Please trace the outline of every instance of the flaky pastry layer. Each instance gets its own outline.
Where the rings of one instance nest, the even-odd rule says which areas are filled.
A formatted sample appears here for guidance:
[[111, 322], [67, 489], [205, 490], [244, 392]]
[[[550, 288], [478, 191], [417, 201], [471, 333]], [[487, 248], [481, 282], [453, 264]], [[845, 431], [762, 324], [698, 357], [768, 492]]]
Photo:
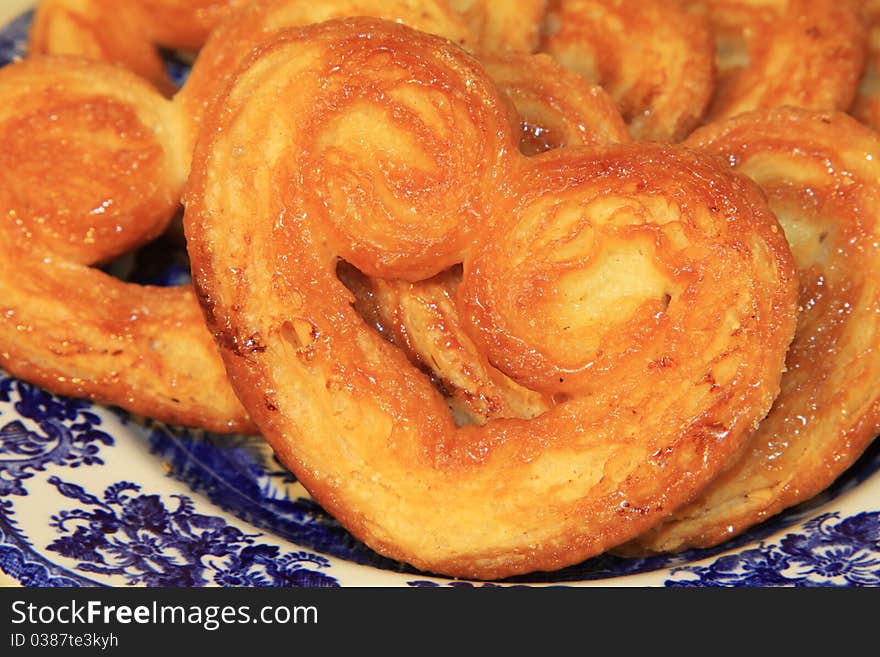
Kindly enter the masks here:
[[[187, 191], [185, 223], [199, 296], [237, 392], [281, 460], [346, 527], [382, 554], [445, 575], [491, 578], [570, 565], [636, 536], [691, 499], [737, 454], [777, 393], [785, 352], [794, 330], [797, 291], [791, 255], [778, 224], [754, 185], [706, 156], [671, 147], [622, 145], [599, 149], [568, 148], [530, 160], [519, 154], [504, 101], [477, 61], [446, 41], [386, 22], [355, 18], [284, 32], [254, 52], [207, 114]], [[508, 376], [566, 399], [532, 420], [505, 419], [459, 428], [431, 381], [355, 312], [352, 294], [336, 276], [340, 258], [371, 276], [421, 280], [463, 262], [460, 300], [471, 334]], [[628, 292], [613, 283], [628, 278], [629, 265], [644, 274], [643, 285]], [[583, 313], [590, 290], [603, 290]]]
[[178, 210], [189, 158], [181, 149], [187, 127], [174, 106], [140, 78], [120, 67], [74, 58], [49, 57], [29, 59], [0, 69], [0, 164], [5, 179], [0, 192], [0, 367], [56, 393], [97, 400], [168, 422], [226, 432], [254, 430], [228, 383], [217, 350], [206, 330], [191, 287], [157, 288], [125, 283], [95, 267], [159, 235]]
[[715, 545], [740, 533], [755, 524], [824, 490], [860, 456], [880, 431], [880, 273], [880, 228], [877, 205], [880, 198], [880, 137], [845, 114], [788, 109], [759, 111], [701, 129], [690, 138], [688, 144], [713, 153], [760, 184], [785, 230], [797, 264], [801, 288], [797, 332], [787, 357], [780, 396], [751, 440], [746, 454], [693, 503], [635, 542], [635, 550], [668, 551]]

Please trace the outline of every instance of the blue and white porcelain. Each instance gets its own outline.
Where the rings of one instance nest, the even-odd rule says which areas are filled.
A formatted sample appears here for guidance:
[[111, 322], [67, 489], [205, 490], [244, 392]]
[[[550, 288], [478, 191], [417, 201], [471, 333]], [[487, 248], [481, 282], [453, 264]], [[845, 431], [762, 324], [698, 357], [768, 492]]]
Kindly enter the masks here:
[[[0, 571], [24, 586], [472, 586], [519, 585], [715, 587], [760, 586], [880, 586], [880, 440], [842, 479], [818, 498], [789, 511], [722, 547], [668, 557], [626, 559], [605, 555], [556, 573], [543, 573], [496, 583], [454, 581], [420, 572], [377, 555], [351, 536], [313, 501], [290, 473], [282, 468], [260, 438], [217, 436], [160, 424], [87, 402], [59, 397], [0, 372]], [[30, 17], [27, 0], [3, 0], [0, 17], [0, 66], [24, 54]]]

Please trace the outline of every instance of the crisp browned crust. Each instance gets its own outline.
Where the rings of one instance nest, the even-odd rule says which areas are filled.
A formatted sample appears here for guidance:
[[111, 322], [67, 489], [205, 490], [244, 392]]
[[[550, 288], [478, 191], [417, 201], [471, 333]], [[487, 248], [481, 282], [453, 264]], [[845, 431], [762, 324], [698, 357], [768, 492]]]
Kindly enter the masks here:
[[798, 268], [801, 287], [797, 333], [789, 353], [780, 396], [752, 439], [745, 457], [717, 480], [699, 499], [635, 542], [631, 551], [668, 551], [716, 545], [763, 520], [822, 491], [849, 467], [880, 432], [880, 241], [880, 137], [844, 114], [790, 109], [755, 112], [696, 132], [687, 143], [718, 155], [737, 170], [750, 176], [763, 187], [789, 238]]
[[114, 66], [77, 59], [47, 57], [30, 59], [0, 69], [0, 165], [5, 179], [0, 194], [0, 365], [12, 374], [56, 392], [118, 405], [140, 414], [179, 424], [205, 427], [218, 431], [246, 431], [254, 428], [226, 381], [224, 370], [191, 288], [160, 289], [124, 283], [88, 265], [107, 261], [160, 234], [177, 210], [189, 155], [180, 151], [182, 124], [173, 106], [136, 75]]
[[[692, 498], [736, 456], [773, 401], [795, 323], [797, 286], [789, 247], [758, 189], [706, 155], [657, 145], [562, 149], [531, 159], [519, 155], [504, 101], [478, 63], [447, 41], [382, 21], [354, 18], [281, 33], [255, 51], [207, 113], [187, 191], [185, 223], [200, 298], [236, 390], [276, 453], [327, 510], [375, 550], [423, 569], [451, 575], [491, 578], [570, 565], [637, 535]], [[335, 271], [341, 257], [370, 275], [420, 281], [463, 261], [460, 304], [471, 333], [502, 371], [521, 382], [567, 399], [532, 420], [505, 419], [459, 428], [428, 378], [359, 317]]]
[[609, 3], [602, 0], [551, 0], [545, 24], [541, 50], [550, 54], [558, 61], [604, 87], [616, 101], [635, 139], [679, 141], [699, 124], [707, 109], [714, 89], [714, 48], [711, 32], [705, 17], [687, 12], [678, 0], [649, 0]]
[[[384, 335], [407, 353], [411, 361], [430, 374], [447, 398], [457, 420], [462, 423], [483, 424], [492, 418], [530, 418], [541, 414], [554, 405], [553, 396], [541, 394], [521, 386], [491, 365], [466, 331], [455, 300], [460, 273], [457, 268], [425, 281], [414, 282], [349, 276], [346, 282], [357, 298], [359, 311], [377, 325]], [[534, 155], [554, 148], [582, 145], [605, 145], [630, 141], [629, 133], [613, 102], [603, 90], [556, 63], [546, 55], [509, 54], [480, 56], [480, 60], [490, 77], [513, 104], [516, 111], [514, 130], [520, 134], [520, 151], [526, 155]]]
[[443, 36], [471, 50], [477, 49], [477, 40], [462, 18], [447, 5], [446, 0], [329, 0], [321, 2], [306, 0], [254, 0], [218, 25], [200, 53], [179, 98], [193, 123], [193, 131], [197, 131], [208, 103], [224, 85], [229, 76], [249, 53], [264, 40], [280, 29], [298, 27], [327, 20], [351, 16], [373, 16], [402, 23], [422, 31]]

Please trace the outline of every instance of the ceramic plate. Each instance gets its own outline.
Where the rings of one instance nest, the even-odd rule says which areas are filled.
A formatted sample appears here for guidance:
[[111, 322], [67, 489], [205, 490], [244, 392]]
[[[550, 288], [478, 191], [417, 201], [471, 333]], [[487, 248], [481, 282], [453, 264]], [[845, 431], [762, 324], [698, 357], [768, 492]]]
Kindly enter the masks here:
[[[422, 573], [378, 556], [341, 528], [275, 460], [260, 438], [224, 437], [159, 424], [87, 402], [59, 397], [0, 372], [0, 570], [26, 586], [465, 586], [486, 584], [449, 580]], [[504, 585], [650, 586], [880, 586], [880, 441], [825, 494], [761, 525], [747, 535], [717, 549], [651, 559], [625, 559], [603, 556], [553, 574], [540, 574], [497, 583]], [[4, 0], [0, 15], [0, 66], [24, 55], [30, 3]], [[165, 266], [161, 282], [171, 284], [186, 276], [186, 270]]]

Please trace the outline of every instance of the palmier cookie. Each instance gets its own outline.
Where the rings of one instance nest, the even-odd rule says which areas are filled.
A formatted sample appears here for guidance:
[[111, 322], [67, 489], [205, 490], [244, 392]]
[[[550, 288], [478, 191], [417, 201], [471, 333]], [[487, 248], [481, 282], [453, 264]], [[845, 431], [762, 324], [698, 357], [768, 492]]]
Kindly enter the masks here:
[[845, 114], [789, 108], [759, 111], [701, 129], [687, 143], [717, 155], [761, 185], [786, 232], [796, 260], [801, 286], [797, 334], [790, 349], [779, 399], [752, 439], [744, 457], [708, 488], [701, 497], [629, 547], [636, 551], [667, 551], [712, 546], [737, 535], [753, 525], [824, 490], [850, 466], [880, 432], [880, 238], [880, 137]]
[[709, 104], [714, 88], [714, 47], [708, 23], [703, 16], [687, 12], [678, 0], [551, 0], [540, 48], [561, 63], [604, 87], [616, 101], [635, 138], [642, 140], [679, 141], [699, 124]]
[[480, 62], [496, 85], [513, 105], [516, 127], [520, 134], [520, 151], [525, 155], [532, 155], [563, 146], [621, 143], [631, 140], [623, 119], [614, 102], [600, 86], [592, 84], [583, 77], [564, 67], [545, 54], [504, 53], [480, 55]]
[[115, 66], [72, 58], [48, 57], [25, 60], [0, 69], [0, 166], [5, 180], [0, 192], [0, 367], [56, 393], [90, 398], [168, 422], [226, 431], [248, 431], [254, 428], [229, 386], [216, 347], [207, 331], [191, 288], [155, 288], [125, 283], [89, 265], [105, 262], [160, 234], [178, 209], [189, 157], [179, 149], [184, 123], [171, 104], [138, 76]]
[[690, 3], [708, 14], [717, 42], [718, 86], [706, 121], [720, 120], [761, 108], [791, 106], [820, 110], [848, 110], [854, 99], [866, 55], [866, 32], [860, 17], [860, 0], [785, 0], [781, 3], [762, 0], [705, 0]]
[[[784, 358], [795, 324], [796, 282], [789, 247], [757, 188], [707, 156], [659, 145], [559, 149], [534, 159], [520, 156], [503, 100], [477, 62], [447, 41], [388, 22], [360, 18], [284, 31], [255, 51], [210, 109], [198, 143], [186, 195], [185, 229], [201, 302], [235, 388], [279, 458], [348, 529], [382, 554], [446, 575], [491, 578], [570, 565], [635, 536], [693, 497], [735, 456], [776, 395]], [[565, 397], [553, 409], [532, 420], [494, 420], [481, 427], [457, 427], [432, 382], [354, 312], [352, 296], [335, 274], [341, 258], [370, 276], [420, 280], [463, 262], [461, 302], [473, 335], [505, 373], [533, 389]]]
[[174, 94], [175, 88], [167, 73], [158, 47], [195, 51], [201, 47], [214, 26], [237, 7], [246, 4], [250, 0], [39, 0], [29, 36], [29, 55], [73, 55], [123, 66], [149, 80], [166, 95]]
[[249, 53], [275, 31], [285, 28], [299, 27], [332, 19], [353, 16], [371, 16], [402, 23], [419, 30], [439, 35], [471, 50], [477, 49], [476, 39], [462, 18], [450, 9], [445, 0], [330, 0], [320, 3], [309, 0], [251, 0], [248, 5], [218, 26], [201, 51], [183, 88], [177, 99], [191, 118], [194, 136], [197, 131], [208, 103]]
[[[415, 282], [386, 279], [370, 279], [349, 267], [339, 269], [343, 280], [356, 296], [358, 311], [408, 355], [410, 360], [429, 374], [446, 397], [459, 423], [482, 424], [495, 417], [535, 417], [554, 404], [553, 396], [539, 393], [521, 386], [491, 365], [466, 331], [455, 302], [462, 271], [457, 267], [430, 279]], [[583, 145], [605, 145], [630, 141], [629, 133], [613, 102], [604, 90], [555, 62], [547, 54], [508, 53], [481, 57], [480, 62], [501, 92], [511, 101], [515, 109], [514, 134], [520, 134], [520, 152], [530, 156], [555, 148]]]

